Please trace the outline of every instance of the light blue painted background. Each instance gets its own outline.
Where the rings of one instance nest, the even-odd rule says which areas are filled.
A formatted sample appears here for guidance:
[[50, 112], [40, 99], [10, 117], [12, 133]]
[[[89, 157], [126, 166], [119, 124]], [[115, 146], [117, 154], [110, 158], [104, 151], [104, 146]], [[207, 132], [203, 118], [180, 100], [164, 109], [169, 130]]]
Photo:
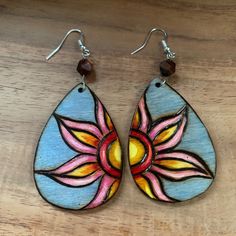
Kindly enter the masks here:
[[[207, 164], [213, 173], [215, 173], [216, 165], [215, 153], [210, 139], [206, 130], [204, 126], [190, 107], [188, 107], [188, 121], [187, 128], [183, 137], [182, 142], [174, 149], [176, 150], [180, 149], [189, 151], [198, 154]], [[154, 120], [163, 116], [175, 113], [183, 107], [187, 103], [179, 95], [166, 84], [158, 88], [154, 85], [158, 82], [162, 82], [158, 79], [154, 79], [151, 83], [147, 91], [146, 96], [147, 105], [151, 114], [153, 120]], [[198, 195], [205, 191], [209, 186], [212, 182], [212, 179], [196, 178], [192, 178], [187, 180], [179, 182], [173, 182], [166, 180], [162, 179], [166, 193], [170, 196], [177, 199], [182, 200], [186, 200]]]
[[[53, 169], [69, 160], [77, 154], [66, 145], [60, 135], [55, 117], [51, 116], [42, 134], [36, 155], [35, 164], [35, 170], [40, 170]], [[72, 188], [64, 186], [56, 182], [45, 176], [36, 174], [35, 177], [36, 183], [43, 197], [50, 202], [59, 206], [71, 209], [78, 209], [90, 202], [97, 190], [100, 179], [91, 185], [86, 187], [78, 188]], [[183, 149], [198, 154], [209, 166], [213, 173], [215, 173], [215, 154], [211, 142], [208, 138], [206, 130], [193, 111], [189, 108], [189, 115], [188, 126], [182, 141], [176, 149]], [[166, 85], [159, 88], [154, 85], [159, 80], [153, 80], [146, 94], [148, 108], [154, 120], [161, 116], [177, 112], [186, 102], [174, 91]], [[55, 112], [60, 115], [68, 116], [73, 119], [78, 120], [85, 120], [95, 122], [94, 105], [94, 100], [88, 88], [82, 93], [78, 93], [78, 86], [76, 86], [64, 99], [57, 108]], [[194, 178], [179, 182], [171, 182], [163, 179], [165, 189], [168, 195], [179, 200], [186, 200], [195, 196], [205, 191], [211, 185], [212, 180], [200, 178]]]
[[[35, 170], [47, 170], [54, 169], [72, 158], [78, 154], [67, 146], [61, 137], [56, 120], [53, 116], [51, 116], [41, 136], [38, 146], [35, 162]], [[100, 179], [87, 187], [73, 188], [64, 186], [43, 175], [35, 174], [36, 183], [43, 197], [53, 204], [70, 209], [77, 209], [81, 208], [92, 200], [97, 190], [100, 180]], [[94, 105], [94, 100], [88, 88], [84, 92], [80, 93], [78, 91], [79, 86], [76, 86], [62, 101], [56, 109], [55, 113], [77, 120], [82, 120], [95, 122]]]

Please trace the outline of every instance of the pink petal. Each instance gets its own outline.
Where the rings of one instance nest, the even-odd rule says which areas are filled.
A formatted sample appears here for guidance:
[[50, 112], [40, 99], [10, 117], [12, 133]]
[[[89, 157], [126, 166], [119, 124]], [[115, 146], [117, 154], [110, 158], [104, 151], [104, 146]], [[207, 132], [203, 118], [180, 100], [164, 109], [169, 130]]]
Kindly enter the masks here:
[[139, 108], [141, 116], [141, 117], [140, 123], [141, 121], [139, 129], [140, 130], [145, 133], [147, 132], [150, 121], [150, 115], [149, 115], [145, 99], [143, 98], [145, 97], [142, 97], [139, 104]]
[[185, 115], [182, 120], [182, 122], [180, 126], [179, 126], [177, 131], [170, 140], [162, 144], [155, 146], [155, 152], [156, 150], [158, 154], [159, 151], [167, 150], [166, 149], [172, 148], [178, 144], [181, 140], [184, 132], [185, 127], [187, 123], [187, 119]]
[[158, 154], [157, 155], [155, 158], [155, 160], [164, 160], [175, 159], [184, 161], [194, 165], [193, 168], [197, 169], [201, 169], [202, 171], [206, 173], [210, 176], [212, 176], [212, 174], [208, 168], [205, 162], [202, 162], [204, 161], [200, 159], [200, 157], [195, 154], [187, 152], [181, 151], [176, 151], [174, 152]]
[[97, 150], [96, 148], [89, 146], [79, 141], [67, 128], [64, 123], [59, 120], [58, 119], [59, 123], [59, 127], [61, 132], [61, 134], [64, 140], [70, 147], [76, 151], [81, 153], [96, 154]]
[[176, 170], [162, 169], [161, 167], [153, 165], [151, 168], [152, 171], [155, 172], [165, 178], [168, 179], [175, 181], [178, 181], [187, 179], [193, 177], [201, 177], [210, 178], [212, 177], [207, 174], [203, 173], [197, 170], [188, 169], [184, 170]]
[[96, 193], [95, 198], [84, 208], [94, 208], [102, 204], [106, 201], [106, 199], [108, 196], [109, 191], [112, 185], [115, 181], [115, 179], [105, 174], [103, 177], [99, 186], [97, 194]]
[[100, 131], [96, 125], [91, 122], [77, 121], [72, 120], [55, 114], [55, 116], [57, 120], [61, 120], [64, 124], [66, 126], [71, 129], [76, 130], [84, 131], [90, 133], [100, 139], [102, 138], [102, 135]]
[[169, 126], [174, 125], [178, 122], [179, 122], [183, 115], [183, 112], [181, 112], [181, 113], [174, 117], [173, 117], [166, 119], [165, 119], [159, 123], [154, 126], [151, 130], [149, 134], [149, 136], [153, 141], [156, 138], [157, 134], [164, 130], [165, 128]]
[[52, 175], [49, 174], [48, 176], [51, 177], [59, 182], [59, 183], [64, 184], [70, 187], [78, 187], [88, 185], [92, 183], [98, 179], [98, 178], [104, 174], [105, 173], [101, 170], [99, 170], [94, 173], [88, 176], [84, 177], [77, 178], [67, 177]]
[[96, 112], [96, 118], [99, 126], [103, 134], [104, 135], [108, 133], [109, 133], [109, 129], [108, 129], [105, 117], [105, 113], [104, 108], [100, 101], [96, 98], [96, 107], [97, 105]]
[[148, 179], [151, 184], [152, 190], [154, 194], [159, 200], [167, 202], [174, 202], [174, 200], [168, 197], [165, 193], [163, 189], [162, 185], [160, 181], [154, 174], [150, 172], [147, 172], [142, 175], [144, 176]]
[[77, 156], [72, 159], [54, 170], [50, 171], [49, 171], [46, 173], [59, 175], [64, 174], [73, 170], [84, 164], [89, 163], [97, 162], [97, 157], [92, 155], [90, 155], [82, 154]]

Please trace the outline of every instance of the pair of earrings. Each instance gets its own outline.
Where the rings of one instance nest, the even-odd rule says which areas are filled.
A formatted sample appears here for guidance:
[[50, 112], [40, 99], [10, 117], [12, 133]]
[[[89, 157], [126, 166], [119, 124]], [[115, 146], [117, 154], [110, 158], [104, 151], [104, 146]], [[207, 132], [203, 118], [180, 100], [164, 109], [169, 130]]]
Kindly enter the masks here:
[[[122, 175], [122, 153], [119, 139], [114, 125], [106, 109], [98, 98], [85, 83], [85, 77], [92, 71], [92, 65], [88, 58], [91, 52], [84, 46], [84, 36], [80, 29], [72, 29], [65, 36], [60, 44], [47, 58], [47, 61], [60, 50], [69, 34], [75, 32], [80, 34], [79, 45], [83, 58], [79, 61], [77, 69], [81, 76], [81, 83], [71, 90], [60, 103], [50, 117], [40, 137], [36, 152], [34, 164], [34, 176], [37, 188], [41, 196], [50, 203], [58, 207], [77, 210], [94, 208], [105, 203], [114, 196], [120, 184]], [[163, 29], [153, 28], [148, 34], [143, 44], [131, 54], [136, 53], [145, 47], [153, 32], [161, 32], [164, 36], [161, 42], [166, 58], [160, 65], [160, 75], [151, 82], [144, 92], [136, 109], [129, 134], [129, 164], [135, 183], [144, 194], [153, 199], [165, 202], [177, 202], [190, 199], [206, 191], [214, 179], [216, 167], [215, 152], [208, 132], [201, 120], [186, 100], [166, 83], [166, 78], [175, 72], [175, 64], [172, 60], [175, 56], [167, 44], [167, 34]]]

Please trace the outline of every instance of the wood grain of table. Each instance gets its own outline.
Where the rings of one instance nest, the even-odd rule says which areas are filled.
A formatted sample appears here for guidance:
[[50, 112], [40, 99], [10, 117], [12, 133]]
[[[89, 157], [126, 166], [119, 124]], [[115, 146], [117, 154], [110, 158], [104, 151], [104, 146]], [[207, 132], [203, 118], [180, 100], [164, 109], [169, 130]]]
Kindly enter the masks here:
[[[36, 0], [0, 0], [0, 166], [0, 235], [118, 235], [191, 235], [195, 236], [210, 235], [236, 235], [236, 128], [235, 123], [236, 113], [236, 0], [176, 0], [170, 1], [148, 0], [118, 0], [114, 1], [102, 0], [92, 1], [60, 0]], [[102, 100], [112, 117], [120, 136], [124, 152], [125, 166], [123, 182], [119, 192], [110, 203], [98, 209], [85, 212], [74, 212], [58, 209], [45, 202], [39, 195], [35, 187], [32, 174], [33, 157], [39, 136], [50, 114], [61, 99], [80, 80], [75, 68], [81, 55], [76, 44], [77, 35], [71, 36], [59, 54], [47, 64], [44, 57], [55, 47], [68, 29], [80, 27], [86, 35], [86, 45], [90, 48], [92, 58], [95, 64], [95, 73], [87, 80], [88, 84]], [[126, 152], [128, 131], [134, 110], [142, 92], [158, 71], [158, 63], [164, 58], [158, 44], [161, 37], [155, 34], [146, 50], [134, 56], [128, 54], [142, 42], [147, 31], [153, 26], [160, 26], [169, 33], [169, 42], [177, 55], [177, 72], [168, 83], [181, 93], [196, 110], [210, 131], [217, 152], [218, 170], [215, 183], [204, 195], [188, 202], [177, 204], [167, 204], [155, 203], [144, 196], [135, 185], [129, 172]]]

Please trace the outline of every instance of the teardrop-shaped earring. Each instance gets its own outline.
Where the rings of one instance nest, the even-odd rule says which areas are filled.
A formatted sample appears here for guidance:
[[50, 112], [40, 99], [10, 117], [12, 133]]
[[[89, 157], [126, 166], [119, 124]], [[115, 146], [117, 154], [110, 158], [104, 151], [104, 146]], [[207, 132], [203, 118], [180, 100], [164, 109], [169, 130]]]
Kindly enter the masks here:
[[120, 141], [110, 116], [101, 102], [85, 83], [85, 77], [92, 71], [92, 63], [88, 59], [90, 52], [84, 45], [84, 39], [83, 34], [80, 29], [71, 29], [65, 36], [59, 46], [47, 57], [47, 61], [60, 50], [64, 42], [69, 35], [74, 32], [80, 35], [78, 42], [83, 58], [79, 61], [77, 69], [80, 74], [82, 79], [81, 83], [71, 90], [60, 103], [56, 108], [50, 117], [43, 131], [39, 140], [35, 156], [34, 167], [34, 177], [37, 189], [42, 197], [48, 202], [56, 206], [63, 208], [76, 210], [94, 208], [103, 204], [113, 197], [119, 186], [122, 173], [122, 162]]
[[166, 78], [175, 72], [175, 64], [173, 60], [176, 56], [170, 49], [167, 43], [167, 33], [161, 29], [155, 28], [150, 30], [143, 44], [131, 54], [135, 54], [145, 47], [153, 32], [161, 32], [164, 36], [161, 42], [166, 58], [160, 65], [160, 75], [151, 82], [142, 96], [134, 115], [129, 135], [129, 158], [130, 168], [134, 179], [138, 187], [144, 194], [153, 199], [166, 202], [176, 202], [190, 199], [206, 191], [213, 181], [216, 169], [216, 164], [215, 153], [211, 139], [207, 130], [203, 123], [190, 105], [185, 99], [166, 83]]

